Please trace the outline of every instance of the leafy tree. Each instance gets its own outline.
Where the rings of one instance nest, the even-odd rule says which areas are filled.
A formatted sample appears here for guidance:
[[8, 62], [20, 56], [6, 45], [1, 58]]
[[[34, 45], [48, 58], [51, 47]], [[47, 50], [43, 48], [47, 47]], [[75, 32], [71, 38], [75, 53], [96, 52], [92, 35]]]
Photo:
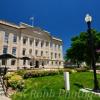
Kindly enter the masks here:
[[[79, 67], [82, 62], [85, 62], [89, 65], [91, 65], [91, 57], [89, 44], [89, 40], [88, 33], [86, 32], [81, 32], [79, 36], [76, 36], [71, 39], [71, 43], [72, 41], [71, 46], [68, 50], [67, 50], [65, 58], [67, 58], [67, 61], [69, 58], [72, 62], [77, 63], [78, 67]], [[94, 43], [94, 47], [95, 51], [97, 50], [95, 49], [99, 49], [100, 47], [100, 33], [95, 30], [92, 30], [91, 32], [93, 37]], [[98, 60], [99, 56], [99, 55], [95, 52], [96, 61]]]

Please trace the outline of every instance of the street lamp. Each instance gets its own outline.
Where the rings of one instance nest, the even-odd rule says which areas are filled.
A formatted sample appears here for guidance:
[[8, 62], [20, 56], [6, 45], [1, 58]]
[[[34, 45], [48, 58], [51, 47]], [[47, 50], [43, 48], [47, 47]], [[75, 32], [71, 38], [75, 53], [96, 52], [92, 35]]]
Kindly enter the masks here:
[[85, 20], [87, 24], [88, 28], [87, 33], [88, 33], [88, 37], [89, 41], [88, 40], [89, 44], [90, 52], [91, 58], [90, 56], [91, 60], [91, 64], [93, 69], [94, 77], [94, 89], [93, 90], [97, 92], [99, 92], [99, 88], [98, 83], [96, 72], [96, 62], [95, 55], [94, 42], [93, 37], [91, 31], [91, 26], [92, 18], [88, 13], [85, 18]]

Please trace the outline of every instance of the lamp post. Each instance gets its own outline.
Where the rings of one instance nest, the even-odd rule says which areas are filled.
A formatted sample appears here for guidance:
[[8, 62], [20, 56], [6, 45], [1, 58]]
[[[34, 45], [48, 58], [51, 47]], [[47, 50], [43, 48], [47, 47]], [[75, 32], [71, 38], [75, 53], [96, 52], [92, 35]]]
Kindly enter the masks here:
[[91, 64], [93, 69], [94, 77], [94, 89], [93, 90], [97, 92], [99, 92], [99, 88], [98, 83], [96, 72], [96, 62], [95, 55], [94, 42], [93, 37], [91, 31], [91, 26], [92, 18], [88, 13], [85, 18], [85, 20], [87, 24], [88, 28], [87, 32], [88, 34], [89, 44], [90, 52]]

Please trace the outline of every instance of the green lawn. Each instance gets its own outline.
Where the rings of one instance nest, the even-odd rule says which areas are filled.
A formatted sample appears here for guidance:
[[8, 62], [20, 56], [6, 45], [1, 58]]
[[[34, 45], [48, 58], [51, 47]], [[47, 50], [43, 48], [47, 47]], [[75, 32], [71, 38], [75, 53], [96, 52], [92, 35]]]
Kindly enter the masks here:
[[[79, 93], [79, 89], [84, 87], [85, 88], [93, 88], [93, 73], [89, 72], [78, 72], [76, 73], [70, 74], [71, 91], [66, 93], [65, 94], [64, 85], [64, 80], [63, 75], [48, 76], [35, 78], [26, 79], [25, 82], [25, 88], [22, 92], [18, 92], [12, 96], [12, 100], [47, 100], [45, 99], [50, 100], [100, 100], [100, 97], [97, 96], [92, 94], [88, 94], [80, 92]], [[100, 84], [100, 75], [98, 75], [99, 82]]]

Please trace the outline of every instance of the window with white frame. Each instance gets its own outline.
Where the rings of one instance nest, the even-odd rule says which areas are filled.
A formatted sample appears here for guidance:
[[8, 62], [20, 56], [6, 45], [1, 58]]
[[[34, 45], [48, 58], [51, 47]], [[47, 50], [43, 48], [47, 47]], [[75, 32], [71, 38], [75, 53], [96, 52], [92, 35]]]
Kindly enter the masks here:
[[41, 51], [41, 56], [43, 56], [43, 51]]
[[6, 43], [8, 43], [9, 38], [9, 34], [5, 32], [4, 41]]
[[51, 51], [51, 59], [53, 59], [53, 53]]
[[26, 53], [26, 49], [24, 48], [23, 47], [22, 55], [24, 56]]
[[3, 46], [3, 54], [7, 54], [8, 48], [8, 46]]
[[55, 53], [55, 58], [57, 58], [57, 53]]
[[36, 50], [35, 53], [36, 56], [38, 56], [38, 50]]
[[13, 36], [13, 42], [16, 43], [17, 43], [17, 35], [15, 33]]
[[25, 46], [27, 42], [27, 38], [25, 36], [23, 39], [23, 43]]
[[23, 60], [23, 65], [25, 65], [26, 64], [26, 60]]
[[16, 55], [16, 47], [13, 47], [12, 50], [12, 54], [15, 55]]
[[60, 50], [60, 45], [58, 45], [58, 50]]
[[11, 60], [11, 65], [15, 65], [16, 61], [17, 60]]
[[55, 51], [57, 46], [55, 43]]
[[5, 65], [6, 63], [6, 62], [3, 58], [2, 60], [2, 65]]
[[46, 47], [48, 47], [49, 46], [49, 42], [46, 42]]
[[32, 49], [30, 49], [29, 52], [30, 55], [32, 55]]
[[61, 58], [61, 54], [59, 52], [59, 58]]
[[53, 45], [52, 41], [51, 40], [50, 45], [51, 49]]
[[30, 44], [32, 47], [33, 42], [32, 38], [31, 40], [30, 38]]
[[33, 66], [33, 62], [31, 60], [30, 62], [30, 66]]
[[59, 62], [59, 65], [61, 65], [61, 62]]
[[35, 46], [37, 47], [39, 43], [39, 41], [37, 39], [35, 42]]
[[44, 41], [41, 41], [41, 47], [45, 46], [44, 45]]
[[46, 51], [46, 56], [48, 56], [48, 51]]

